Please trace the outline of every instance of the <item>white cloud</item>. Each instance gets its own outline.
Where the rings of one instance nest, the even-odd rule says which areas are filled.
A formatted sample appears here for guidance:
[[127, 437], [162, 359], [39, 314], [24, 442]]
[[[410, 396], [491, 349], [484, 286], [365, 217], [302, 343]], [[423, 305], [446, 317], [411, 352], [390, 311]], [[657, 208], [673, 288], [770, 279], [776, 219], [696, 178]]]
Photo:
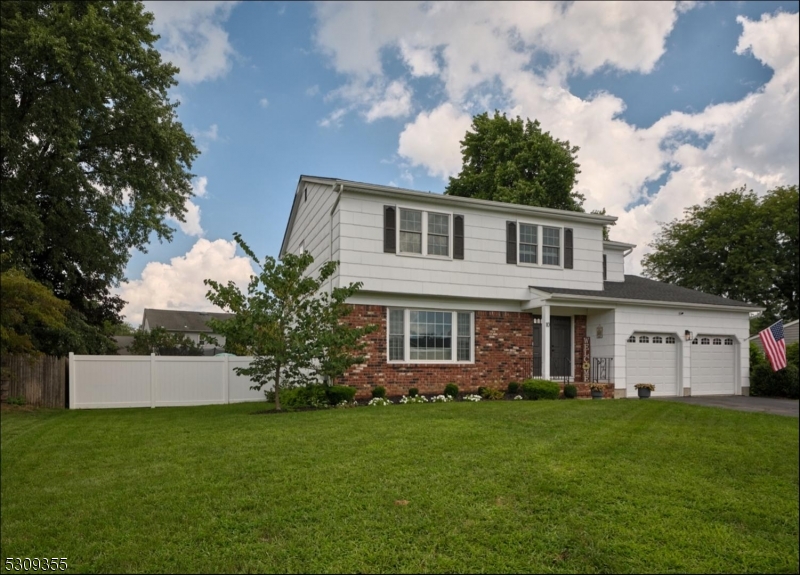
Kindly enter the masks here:
[[269, 106], [269, 102], [267, 98], [261, 98], [259, 101], [259, 105], [263, 108], [267, 108]]
[[223, 26], [236, 2], [208, 1], [183, 1], [179, 2], [145, 1], [145, 9], [155, 15], [154, 31], [161, 36], [158, 47], [164, 59], [171, 62], [180, 68], [179, 78], [182, 82], [197, 83], [222, 77], [229, 71], [235, 51], [229, 42], [228, 35]]
[[306, 89], [305, 94], [310, 97], [313, 97], [317, 95], [320, 91], [319, 85], [316, 85], [316, 84]]
[[[694, 7], [696, 3], [517, 3], [494, 2], [488, 3], [389, 3], [318, 4], [316, 42], [345, 81], [328, 96], [341, 104], [324, 122], [339, 124], [348, 112], [370, 110], [386, 98], [385, 86], [427, 75], [440, 81], [432, 94], [439, 97], [436, 105], [420, 111], [404, 128], [398, 139], [399, 168], [406, 173], [408, 164], [444, 180], [461, 168], [460, 141], [471, 122], [471, 114], [495, 108], [540, 121], [544, 130], [581, 148], [577, 158], [581, 166], [578, 189], [587, 196], [586, 209], [606, 207], [608, 212], [621, 217], [611, 236], [640, 246], [629, 259], [629, 271], [640, 272], [639, 262], [659, 223], [681, 216], [684, 208], [746, 183], [760, 194], [777, 185], [798, 183], [798, 14], [777, 13], [754, 21], [739, 16], [742, 32], [736, 51], [743, 58], [754, 57], [775, 71], [768, 84], [737, 102], [712, 105], [695, 113], [671, 112], [647, 128], [638, 128], [621, 118], [626, 102], [613, 95], [601, 92], [582, 99], [570, 93], [568, 79], [575, 71], [590, 73], [602, 67], [645, 74], [655, 69], [665, 50], [666, 40], [679, 16]], [[383, 69], [383, 57], [394, 50], [408, 69], [399, 72]], [[646, 187], [669, 171], [665, 184], [653, 194]], [[420, 105], [409, 93], [408, 111]], [[704, 146], [686, 135], [702, 136]]]
[[451, 103], [446, 103], [428, 113], [420, 113], [412, 123], [407, 124], [400, 135], [398, 150], [399, 155], [409, 160], [412, 166], [423, 166], [430, 175], [445, 178], [460, 172], [462, 160], [459, 142], [471, 124], [471, 115], [458, 110]]
[[127, 303], [122, 311], [126, 321], [133, 324], [140, 324], [144, 308], [205, 311], [220, 311], [205, 298], [208, 288], [202, 281], [207, 278], [216, 280], [224, 284], [232, 280], [244, 290], [253, 272], [251, 261], [247, 257], [235, 256], [236, 244], [232, 241], [199, 239], [186, 255], [171, 258], [170, 263], [151, 262], [147, 264], [142, 273], [141, 279], [130, 281], [121, 285], [115, 292]]
[[393, 81], [387, 87], [381, 99], [373, 102], [370, 108], [365, 115], [367, 122], [372, 122], [378, 119], [387, 117], [394, 118], [407, 116], [411, 110], [411, 98], [412, 94], [409, 88], [403, 83], [399, 81]]

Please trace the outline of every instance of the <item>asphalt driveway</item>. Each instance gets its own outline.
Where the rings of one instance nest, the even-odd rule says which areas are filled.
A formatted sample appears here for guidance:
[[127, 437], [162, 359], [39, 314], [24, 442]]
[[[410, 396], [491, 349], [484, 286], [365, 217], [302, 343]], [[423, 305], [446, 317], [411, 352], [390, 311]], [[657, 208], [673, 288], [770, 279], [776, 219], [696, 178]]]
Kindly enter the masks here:
[[793, 417], [800, 417], [800, 401], [788, 399], [742, 396], [694, 396], [690, 397], [658, 398], [664, 400], [681, 402], [690, 404], [754, 412], [760, 412]]

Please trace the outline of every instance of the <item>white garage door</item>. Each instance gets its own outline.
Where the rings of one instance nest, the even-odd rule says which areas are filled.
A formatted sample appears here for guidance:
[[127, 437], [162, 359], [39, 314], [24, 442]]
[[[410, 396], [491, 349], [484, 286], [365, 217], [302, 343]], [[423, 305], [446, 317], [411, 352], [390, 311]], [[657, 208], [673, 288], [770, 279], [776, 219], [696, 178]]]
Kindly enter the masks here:
[[693, 340], [691, 348], [691, 396], [708, 395], [733, 395], [735, 391], [735, 350], [734, 339], [729, 336], [700, 335]]
[[638, 397], [638, 392], [633, 386], [637, 383], [655, 383], [655, 389], [651, 396], [677, 396], [677, 360], [678, 344], [674, 335], [660, 334], [645, 334], [635, 333], [627, 340], [626, 349], [626, 371], [627, 397]]

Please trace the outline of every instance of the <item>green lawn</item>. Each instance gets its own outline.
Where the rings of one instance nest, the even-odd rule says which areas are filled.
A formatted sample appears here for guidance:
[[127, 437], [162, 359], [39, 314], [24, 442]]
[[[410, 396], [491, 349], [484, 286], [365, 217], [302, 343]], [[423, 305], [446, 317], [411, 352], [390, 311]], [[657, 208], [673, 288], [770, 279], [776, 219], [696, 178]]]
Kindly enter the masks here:
[[259, 405], [59, 412], [2, 412], [2, 487], [0, 535], [2, 557], [66, 557], [71, 571], [96, 572], [737, 572], [798, 572], [798, 419], [693, 406], [669, 402], [631, 400], [468, 403], [393, 406], [253, 416]]

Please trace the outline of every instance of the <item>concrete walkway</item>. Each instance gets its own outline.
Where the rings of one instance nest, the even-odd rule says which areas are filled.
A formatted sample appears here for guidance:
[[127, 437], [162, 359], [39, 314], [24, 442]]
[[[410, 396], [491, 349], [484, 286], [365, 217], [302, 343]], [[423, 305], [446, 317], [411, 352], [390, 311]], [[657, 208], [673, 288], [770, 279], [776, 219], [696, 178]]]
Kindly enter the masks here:
[[742, 396], [694, 396], [690, 397], [658, 398], [664, 400], [680, 402], [690, 404], [753, 412], [761, 412], [798, 418], [800, 414], [800, 401], [788, 399]]

